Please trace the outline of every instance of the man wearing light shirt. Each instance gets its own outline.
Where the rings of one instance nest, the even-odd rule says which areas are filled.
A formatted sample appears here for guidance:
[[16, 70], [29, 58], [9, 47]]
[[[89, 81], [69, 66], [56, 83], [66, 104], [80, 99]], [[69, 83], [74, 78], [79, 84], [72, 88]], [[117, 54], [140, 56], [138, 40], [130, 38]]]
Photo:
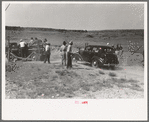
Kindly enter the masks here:
[[21, 38], [20, 42], [19, 47], [20, 45], [21, 53], [21, 57], [25, 57], [25, 46], [26, 44]]
[[63, 66], [63, 62], [66, 67], [66, 53], [67, 49], [66, 42], [64, 40], [62, 47], [61, 45], [60, 50], [62, 58], [62, 64]]
[[50, 62], [50, 56], [51, 54], [50, 43], [47, 43], [45, 47], [45, 58], [44, 63], [46, 63], [47, 59], [49, 64]]
[[72, 68], [72, 61], [71, 57], [72, 53], [72, 47], [73, 43], [74, 42], [70, 41], [68, 46], [67, 49], [67, 69], [70, 68]]

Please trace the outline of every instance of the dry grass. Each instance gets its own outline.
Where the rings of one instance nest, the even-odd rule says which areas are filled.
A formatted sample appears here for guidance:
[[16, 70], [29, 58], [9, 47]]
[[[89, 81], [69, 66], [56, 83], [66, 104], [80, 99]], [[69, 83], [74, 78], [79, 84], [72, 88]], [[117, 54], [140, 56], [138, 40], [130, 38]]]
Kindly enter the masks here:
[[[98, 74], [93, 74], [95, 75], [88, 73], [92, 76], [87, 77], [91, 79], [86, 79], [79, 73], [75, 70], [68, 70], [64, 69], [61, 65], [41, 64], [27, 63], [25, 64], [23, 63], [20, 68], [15, 71], [17, 72], [11, 72], [10, 76], [10, 72], [6, 72], [7, 76], [6, 77], [6, 98], [15, 99], [34, 99], [41, 98], [48, 99], [67, 98], [71, 98], [76, 96], [75, 92], [78, 91], [82, 90], [82, 94], [85, 92], [91, 92], [89, 91], [95, 92], [100, 91], [103, 89], [108, 89], [112, 88], [116, 86], [120, 88], [128, 88], [132, 90], [141, 91], [142, 91], [141, 87], [137, 84], [139, 82], [138, 81], [131, 79], [130, 80], [113, 78], [112, 79], [94, 80], [93, 81], [93, 77]], [[114, 72], [113, 74], [109, 76], [115, 76]]]
[[116, 74], [112, 72], [111, 73], [110, 71], [109, 76], [114, 77], [116, 76]]
[[99, 74], [105, 74], [103, 71], [99, 70]]
[[[41, 98], [47, 99], [68, 98], [72, 98], [78, 95], [78, 93], [81, 94], [86, 94], [91, 92], [95, 93], [96, 92], [104, 92], [105, 89], [114, 89], [115, 87], [120, 88], [126, 88], [132, 91], [136, 92], [143, 92], [143, 90], [140, 86], [140, 82], [134, 79], [132, 79], [118, 78], [119, 74], [114, 74], [115, 71], [103, 70], [95, 70], [89, 66], [88, 65], [78, 64], [73, 65], [74, 69], [70, 70], [65, 69], [65, 67], [60, 64], [60, 58], [60, 57], [57, 52], [53, 52], [51, 58], [54, 62], [50, 64], [45, 64], [42, 62], [34, 62], [36, 63], [30, 62], [31, 63], [25, 62], [21, 63], [23, 62], [8, 63], [12, 68], [14, 70], [7, 70], [6, 73], [6, 98], [15, 99], [43, 99]], [[59, 60], [59, 62], [56, 63], [55, 61]], [[117, 76], [117, 78], [113, 77]]]

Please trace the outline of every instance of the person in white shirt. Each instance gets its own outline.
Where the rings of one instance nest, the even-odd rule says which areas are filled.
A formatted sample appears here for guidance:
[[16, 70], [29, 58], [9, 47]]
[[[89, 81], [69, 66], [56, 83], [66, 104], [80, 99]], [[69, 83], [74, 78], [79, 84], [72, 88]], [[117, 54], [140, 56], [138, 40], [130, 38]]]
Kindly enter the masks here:
[[26, 44], [21, 38], [19, 46], [21, 50], [21, 57], [25, 57], [25, 46]]
[[47, 59], [49, 64], [50, 62], [50, 56], [51, 54], [50, 43], [46, 43], [45, 50], [45, 58], [44, 63], [46, 63]]
[[72, 47], [73, 43], [74, 42], [70, 41], [68, 46], [67, 49], [67, 69], [70, 68], [72, 68], [72, 61], [71, 57], [72, 53]]
[[66, 53], [67, 49], [66, 42], [64, 40], [62, 47], [61, 45], [60, 50], [62, 58], [62, 66], [64, 61], [64, 63], [65, 67], [66, 65]]

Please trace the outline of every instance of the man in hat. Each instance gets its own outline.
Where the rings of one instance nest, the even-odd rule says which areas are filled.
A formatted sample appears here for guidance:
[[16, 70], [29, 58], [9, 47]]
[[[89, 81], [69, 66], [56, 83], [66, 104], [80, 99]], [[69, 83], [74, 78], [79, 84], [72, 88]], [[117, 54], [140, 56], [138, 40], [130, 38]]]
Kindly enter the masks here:
[[25, 45], [26, 45], [25, 41], [22, 40], [24, 39], [21, 39], [19, 45], [21, 52], [21, 57], [24, 57], [25, 55]]
[[45, 50], [45, 58], [44, 63], [46, 63], [47, 59], [49, 64], [50, 62], [50, 56], [51, 54], [50, 43], [46, 43]]
[[61, 45], [60, 50], [62, 58], [62, 64], [63, 66], [63, 62], [66, 67], [66, 53], [67, 49], [66, 42], [64, 40], [62, 47]]
[[70, 41], [68, 46], [67, 49], [67, 69], [70, 68], [72, 68], [72, 61], [71, 57], [72, 53], [72, 47], [73, 43], [74, 42]]

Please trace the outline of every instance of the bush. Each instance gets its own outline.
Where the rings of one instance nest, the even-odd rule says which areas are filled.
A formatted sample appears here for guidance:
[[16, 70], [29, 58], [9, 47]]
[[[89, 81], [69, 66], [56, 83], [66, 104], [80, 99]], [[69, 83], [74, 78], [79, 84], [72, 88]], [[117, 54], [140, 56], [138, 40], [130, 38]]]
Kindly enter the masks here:
[[93, 38], [93, 36], [92, 35], [88, 35], [85, 37]]

